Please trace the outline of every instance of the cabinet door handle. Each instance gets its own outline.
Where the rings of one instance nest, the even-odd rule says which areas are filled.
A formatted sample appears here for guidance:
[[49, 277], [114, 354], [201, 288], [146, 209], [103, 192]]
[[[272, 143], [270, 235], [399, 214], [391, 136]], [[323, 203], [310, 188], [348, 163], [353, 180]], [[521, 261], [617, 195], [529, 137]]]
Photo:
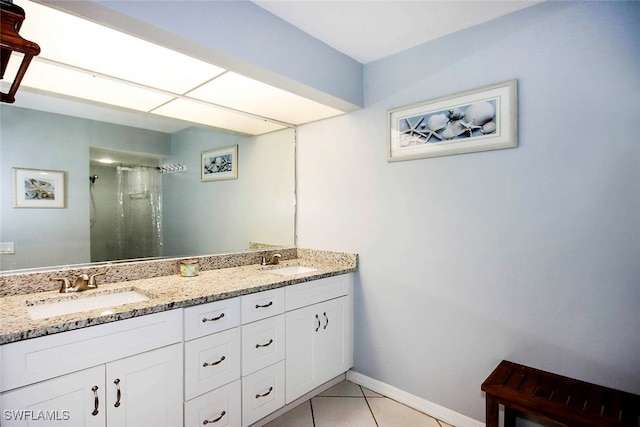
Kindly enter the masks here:
[[268, 396], [273, 390], [273, 387], [269, 387], [269, 389], [266, 393], [262, 394], [256, 394], [255, 398], [257, 399], [259, 398]]
[[93, 386], [91, 390], [94, 392], [94, 409], [92, 413], [93, 417], [94, 416], [98, 415], [99, 411], [99, 399], [97, 391], [98, 390], [98, 386]]
[[204, 323], [210, 321], [216, 321], [221, 319], [226, 316], [225, 315], [224, 313], [221, 313], [219, 316], [211, 318], [202, 318], [202, 322]]
[[121, 405], [120, 400], [121, 402], [121, 397], [120, 382], [120, 378], [119, 380], [118, 378], [114, 380], [114, 384], [116, 385], [116, 401], [114, 405], [116, 408], [120, 406]]
[[316, 313], [315, 318], [316, 319], [318, 323], [316, 329], [315, 327], [315, 332], [318, 332], [321, 326], [321, 322], [318, 315]]
[[215, 423], [219, 421], [226, 415], [226, 411], [222, 411], [219, 417], [216, 418], [212, 420], [207, 420], [206, 418], [203, 422], [203, 425], [206, 425], [211, 423]]
[[325, 311], [323, 314], [325, 318], [326, 322], [323, 328], [324, 329], [326, 329], [329, 323], [329, 320]]
[[272, 344], [274, 340], [272, 339], [271, 339], [265, 344], [256, 344], [256, 346], [254, 347], [258, 348], [262, 347], [266, 347]]
[[206, 362], [202, 365], [203, 367], [214, 366], [219, 364], [223, 362], [226, 358], [225, 356], [222, 356], [218, 361], [210, 363]]
[[255, 307], [257, 309], [261, 308], [265, 308], [269, 307], [273, 305], [273, 301], [271, 301], [267, 304], [263, 305], [256, 304]]

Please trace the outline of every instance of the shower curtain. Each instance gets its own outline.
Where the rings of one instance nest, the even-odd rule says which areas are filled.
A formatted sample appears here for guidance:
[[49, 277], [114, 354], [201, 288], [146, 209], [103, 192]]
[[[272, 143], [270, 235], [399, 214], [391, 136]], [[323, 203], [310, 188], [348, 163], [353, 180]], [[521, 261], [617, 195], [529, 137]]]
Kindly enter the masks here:
[[126, 259], [162, 256], [162, 182], [161, 175], [155, 168], [134, 166], [136, 167], [118, 167], [117, 172], [118, 193], [117, 218], [116, 232], [118, 241], [119, 254], [118, 259]]

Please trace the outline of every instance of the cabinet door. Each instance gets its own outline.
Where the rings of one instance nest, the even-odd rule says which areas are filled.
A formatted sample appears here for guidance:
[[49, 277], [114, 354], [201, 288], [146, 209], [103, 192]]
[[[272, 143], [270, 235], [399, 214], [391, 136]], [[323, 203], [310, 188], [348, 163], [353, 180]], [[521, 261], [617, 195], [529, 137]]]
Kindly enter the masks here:
[[2, 419], [0, 424], [7, 427], [35, 425], [40, 426], [67, 426], [104, 427], [106, 423], [105, 408], [104, 365], [73, 373], [0, 394], [0, 406]]
[[290, 403], [315, 387], [314, 365], [316, 352], [314, 347], [318, 341], [314, 338], [321, 327], [321, 322], [317, 314], [316, 306], [310, 306], [286, 313], [285, 318], [286, 341], [285, 345], [286, 361], [286, 404]]
[[183, 365], [182, 344], [177, 344], [109, 363], [106, 366], [107, 405], [108, 405], [107, 420], [109, 427], [127, 426], [132, 427], [173, 427], [182, 425]]
[[346, 296], [286, 313], [286, 403], [290, 403], [299, 397], [327, 381], [347, 371], [352, 365], [352, 337], [350, 297]]
[[315, 375], [319, 385], [347, 371], [352, 365], [352, 339], [350, 297], [342, 297], [318, 305], [318, 315], [321, 321], [321, 327], [316, 335], [315, 349], [318, 352], [315, 357]]

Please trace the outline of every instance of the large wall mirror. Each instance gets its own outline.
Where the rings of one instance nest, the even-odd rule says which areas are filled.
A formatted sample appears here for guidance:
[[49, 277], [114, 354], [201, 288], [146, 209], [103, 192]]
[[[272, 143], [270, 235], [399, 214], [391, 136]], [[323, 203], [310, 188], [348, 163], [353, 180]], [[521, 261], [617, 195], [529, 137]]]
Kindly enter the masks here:
[[[4, 253], [0, 255], [0, 270], [5, 273], [17, 270], [80, 264], [152, 256], [188, 256], [244, 250], [265, 245], [294, 245], [295, 209], [295, 130], [290, 128], [258, 136], [248, 136], [218, 129], [192, 126], [173, 133], [161, 132], [4, 104], [1, 108], [0, 154], [1, 178], [0, 239]], [[117, 189], [118, 181], [136, 170], [149, 171], [151, 178], [160, 183], [161, 244], [158, 253], [127, 252], [126, 248], [143, 243], [145, 236], [136, 236], [124, 243], [125, 250], [119, 249], [114, 226], [104, 224], [116, 221], [121, 214], [116, 206], [127, 201], [144, 201], [152, 197], [148, 184], [141, 176], [130, 177], [130, 187], [122, 191]], [[64, 172], [64, 208], [14, 206], [15, 191], [24, 191], [24, 185], [15, 181], [15, 168]], [[238, 148], [238, 179], [201, 181], [201, 153], [233, 146]], [[162, 174], [155, 166], [168, 164], [185, 166], [187, 170]], [[131, 226], [135, 228], [136, 221], [147, 224], [152, 218], [134, 212]], [[99, 163], [100, 157], [111, 157], [112, 164]]]

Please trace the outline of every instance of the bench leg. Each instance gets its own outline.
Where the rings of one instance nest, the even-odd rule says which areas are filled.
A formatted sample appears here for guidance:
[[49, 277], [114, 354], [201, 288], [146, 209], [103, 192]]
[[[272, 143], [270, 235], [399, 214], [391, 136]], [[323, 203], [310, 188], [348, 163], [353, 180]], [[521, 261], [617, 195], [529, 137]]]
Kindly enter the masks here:
[[496, 399], [492, 396], [486, 393], [486, 427], [498, 427], [499, 423], [499, 418], [498, 403]]
[[504, 426], [507, 427], [515, 427], [516, 423], [516, 411], [511, 408], [505, 406], [504, 417]]

